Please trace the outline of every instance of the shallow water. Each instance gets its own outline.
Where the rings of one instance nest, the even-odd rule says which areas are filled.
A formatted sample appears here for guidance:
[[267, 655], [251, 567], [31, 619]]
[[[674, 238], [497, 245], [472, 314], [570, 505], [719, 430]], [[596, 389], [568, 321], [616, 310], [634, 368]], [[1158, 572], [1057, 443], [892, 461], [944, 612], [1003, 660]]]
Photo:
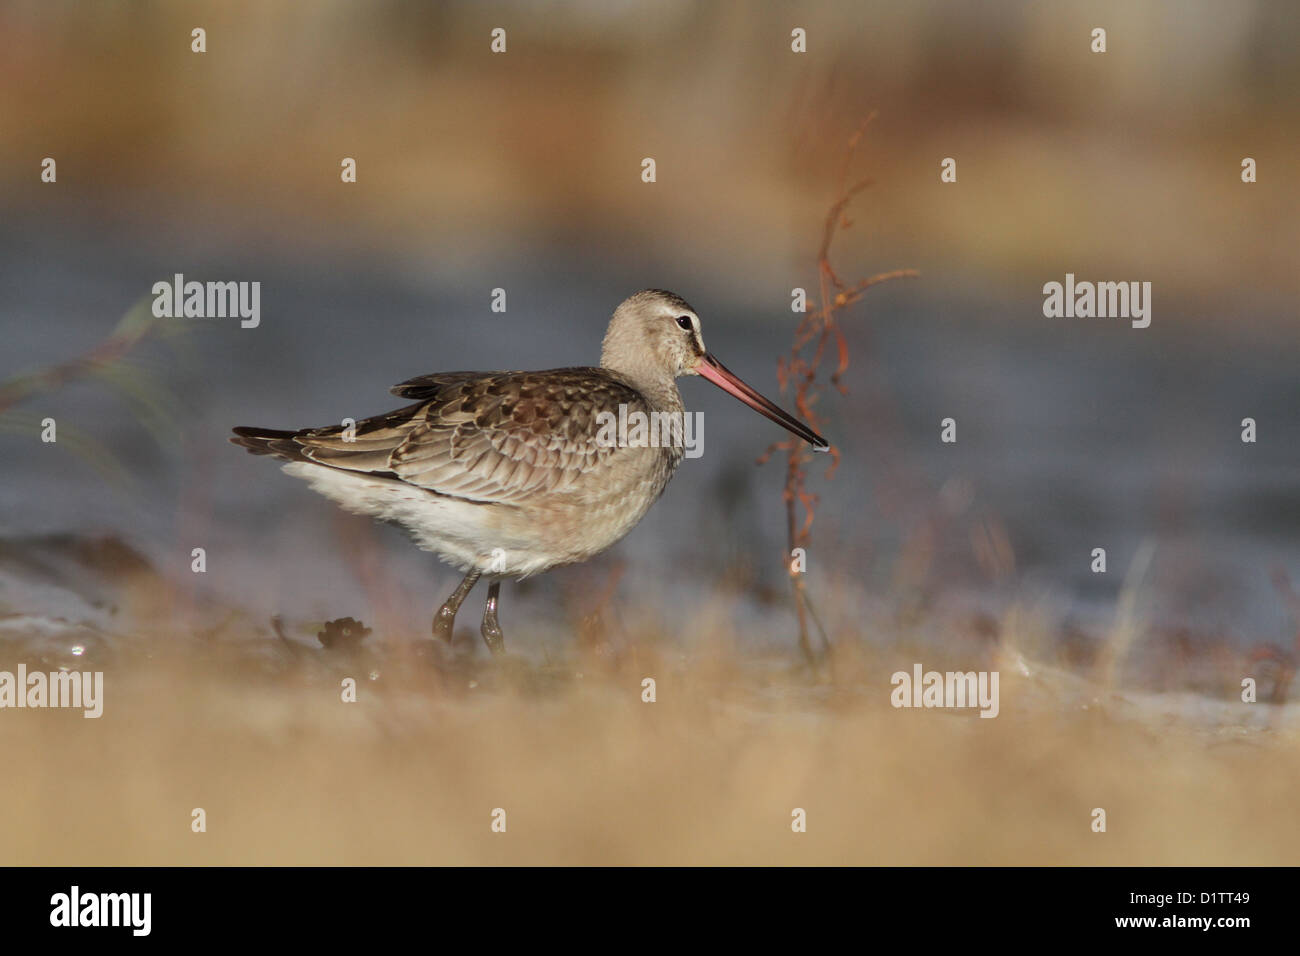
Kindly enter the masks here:
[[[1300, 347], [1250, 338], [1250, 324], [1215, 323], [1193, 304], [1166, 305], [1147, 331], [1099, 320], [1024, 319], [1042, 306], [1036, 288], [953, 291], [935, 280], [884, 286], [845, 320], [854, 358], [847, 396], [826, 396], [827, 433], [844, 454], [837, 477], [810, 482], [821, 498], [809, 562], [809, 585], [836, 633], [890, 640], [864, 624], [866, 607], [912, 605], [937, 614], [1002, 613], [1012, 602], [1031, 602], [1062, 628], [1098, 635], [1111, 626], [1126, 572], [1144, 546], [1155, 550], [1140, 582], [1138, 610], [1153, 632], [1186, 632], [1191, 644], [1289, 642], [1297, 625], [1271, 576], [1279, 567], [1300, 581], [1300, 380], [1295, 373]], [[393, 263], [306, 262], [290, 253], [241, 259], [220, 241], [183, 248], [93, 236], [33, 243], [14, 225], [0, 235], [5, 295], [0, 378], [91, 349], [161, 275], [261, 280], [262, 325], [246, 331], [234, 320], [198, 320], [179, 357], [155, 343], [133, 357], [170, 391], [178, 431], [163, 448], [101, 383], [81, 382], [24, 403], [20, 412], [73, 424], [111, 449], [130, 473], [130, 487], [116, 487], [63, 445], [43, 445], [29, 431], [0, 434], [0, 535], [112, 533], [138, 549], [162, 572], [207, 596], [265, 617], [372, 619], [385, 611], [423, 622], [457, 577], [386, 528], [371, 536], [365, 519], [347, 517], [268, 463], [226, 444], [231, 425], [301, 426], [372, 414], [400, 404], [385, 392], [396, 381], [434, 370], [594, 364], [607, 315], [623, 295], [644, 284], [670, 284], [615, 262], [594, 270], [581, 250], [504, 264], [496, 276], [443, 275]], [[688, 638], [704, 606], [720, 605], [754, 651], [792, 646], [793, 617], [783, 596], [782, 465], [751, 463], [781, 432], [729, 397], [698, 380], [681, 384], [688, 407], [705, 413], [705, 455], [684, 464], [663, 499], [615, 553], [627, 563], [619, 600], [654, 607], [664, 627]], [[774, 363], [791, 333], [788, 306], [731, 305], [703, 284], [682, 290], [703, 314], [706, 342], [735, 371], [776, 398]], [[531, 628], [562, 642], [556, 586], [544, 582], [504, 594], [502, 624], [527, 649]], [[0, 597], [7, 607], [90, 619], [86, 596], [59, 597], [31, 574], [12, 574]], [[1012, 563], [982, 569], [970, 542], [988, 526], [1005, 527]], [[563, 590], [584, 594], [600, 579], [580, 569], [556, 574]], [[922, 538], [925, 573], [910, 578], [898, 569]], [[486, 288], [508, 286], [509, 312], [488, 312]], [[951, 415], [959, 424], [956, 444], [939, 442], [940, 421]], [[1240, 442], [1240, 419], [1258, 419], [1260, 442]], [[1107, 574], [1089, 571], [1094, 547], [1107, 548]], [[207, 573], [189, 572], [194, 547], [207, 549]], [[740, 564], [740, 588], [719, 589], [720, 579]]]

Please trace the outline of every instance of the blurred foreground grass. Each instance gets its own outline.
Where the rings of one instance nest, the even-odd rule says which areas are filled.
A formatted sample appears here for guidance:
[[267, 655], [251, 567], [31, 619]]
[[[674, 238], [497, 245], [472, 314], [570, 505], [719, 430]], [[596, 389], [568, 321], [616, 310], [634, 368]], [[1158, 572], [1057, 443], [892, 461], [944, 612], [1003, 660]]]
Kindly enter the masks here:
[[[0, 750], [10, 771], [0, 799], [5, 864], [1288, 864], [1300, 857], [1300, 836], [1293, 824], [1300, 765], [1295, 758], [1300, 708], [1106, 689], [1068, 671], [1034, 664], [1012, 648], [1032, 645], [1009, 635], [979, 663], [1001, 671], [1001, 714], [992, 720], [952, 711], [895, 710], [889, 706], [889, 674], [907, 659], [938, 669], [973, 666], [926, 649], [837, 642], [828, 675], [738, 654], [723, 624], [689, 652], [642, 634], [618, 650], [573, 651], [570, 659], [539, 664], [515, 657], [496, 667], [480, 653], [445, 652], [414, 634], [345, 654], [279, 640], [233, 614], [219, 627], [203, 630], [152, 581], [138, 587], [127, 608], [141, 629], [112, 647], [91, 645], [80, 658], [17, 656], [12, 634], [2, 642], [5, 664], [105, 670], [104, 717], [84, 720], [80, 711], [10, 710], [0, 714]], [[357, 678], [358, 702], [341, 703], [340, 680]], [[1107, 811], [1108, 833], [1090, 831], [1094, 807]], [[791, 832], [791, 810], [807, 810], [807, 833]], [[657, 679], [657, 703], [641, 702], [644, 677]], [[507, 811], [507, 833], [490, 831], [493, 808]], [[191, 833], [191, 810], [207, 813], [207, 833]]]

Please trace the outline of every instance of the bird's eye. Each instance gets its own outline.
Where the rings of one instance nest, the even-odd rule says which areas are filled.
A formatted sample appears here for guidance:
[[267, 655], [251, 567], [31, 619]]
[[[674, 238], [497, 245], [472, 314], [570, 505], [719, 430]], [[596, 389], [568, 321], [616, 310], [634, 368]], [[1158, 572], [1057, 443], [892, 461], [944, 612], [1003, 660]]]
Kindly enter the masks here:
[[677, 317], [676, 322], [681, 329], [688, 330], [692, 330], [692, 322], [689, 316], [682, 315], [682, 316]]

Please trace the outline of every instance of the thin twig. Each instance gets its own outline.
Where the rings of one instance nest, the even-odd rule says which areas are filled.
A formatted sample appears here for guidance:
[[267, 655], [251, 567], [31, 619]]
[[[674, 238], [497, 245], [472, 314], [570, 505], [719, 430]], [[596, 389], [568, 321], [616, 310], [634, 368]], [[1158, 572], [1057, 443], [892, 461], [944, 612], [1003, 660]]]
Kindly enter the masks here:
[[[915, 269], [894, 269], [849, 284], [839, 277], [829, 258], [835, 235], [853, 225], [844, 214], [856, 196], [872, 185], [872, 180], [863, 178], [849, 183], [849, 172], [860, 140], [876, 114], [871, 113], [848, 139], [837, 195], [827, 211], [817, 258], [819, 298], [815, 309], [807, 309], [793, 334], [791, 350], [778, 360], [777, 371], [783, 394], [792, 388], [796, 412], [816, 431], [824, 422], [815, 409], [827, 383], [843, 394], [847, 391], [840, 381], [849, 364], [849, 347], [835, 319], [836, 313], [860, 301], [867, 289], [886, 281], [920, 276]], [[807, 465], [812, 457], [805, 443], [794, 438], [773, 443], [759, 459], [762, 464], [778, 451], [786, 452], [787, 468], [782, 496], [787, 512], [788, 561], [796, 548], [808, 549], [818, 496], [807, 489]], [[817, 662], [809, 639], [806, 617], [811, 616], [820, 633], [825, 650], [829, 648], [829, 639], [809, 600], [801, 573], [789, 570], [796, 603], [799, 632], [799, 647], [809, 665]], [[835, 367], [825, 383], [818, 377], [829, 349], [834, 349]], [[838, 449], [832, 446], [825, 479], [832, 479], [840, 459]]]

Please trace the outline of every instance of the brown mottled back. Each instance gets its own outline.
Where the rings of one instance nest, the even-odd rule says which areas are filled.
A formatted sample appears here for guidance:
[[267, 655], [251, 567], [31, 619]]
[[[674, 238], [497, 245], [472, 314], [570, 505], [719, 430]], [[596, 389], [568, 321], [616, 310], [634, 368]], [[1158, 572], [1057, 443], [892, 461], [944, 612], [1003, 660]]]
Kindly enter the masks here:
[[539, 492], [561, 492], [577, 488], [581, 476], [619, 456], [639, 458], [648, 454], [663, 458], [664, 483], [681, 459], [681, 448], [623, 448], [599, 445], [597, 416], [603, 411], [617, 415], [620, 404], [644, 412], [673, 410], [652, 407], [641, 394], [615, 374], [600, 368], [570, 368], [541, 371], [471, 372], [440, 373], [413, 378], [391, 389], [396, 396], [419, 399], [417, 404], [356, 423], [354, 441], [346, 441], [341, 425], [279, 433], [239, 429], [241, 444], [255, 452], [400, 480], [434, 493], [484, 503], [519, 502]]

